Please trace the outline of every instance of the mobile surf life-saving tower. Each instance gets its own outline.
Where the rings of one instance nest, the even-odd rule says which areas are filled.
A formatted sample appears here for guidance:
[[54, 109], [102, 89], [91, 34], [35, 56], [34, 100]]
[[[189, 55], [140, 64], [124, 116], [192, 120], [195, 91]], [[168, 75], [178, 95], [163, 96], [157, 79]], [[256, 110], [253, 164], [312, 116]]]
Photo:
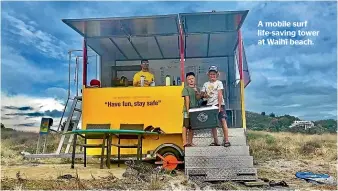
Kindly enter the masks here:
[[[169, 156], [174, 157], [176, 161], [184, 160], [184, 151], [182, 140], [183, 99], [181, 95], [185, 82], [185, 72], [192, 72], [196, 73], [196, 83], [200, 88], [208, 79], [206, 74], [209, 66], [216, 65], [220, 72], [219, 80], [223, 81], [224, 89], [224, 95], [230, 139], [233, 148], [237, 146], [247, 147], [244, 133], [246, 126], [244, 102], [244, 89], [251, 81], [246, 59], [241, 32], [241, 27], [249, 11], [232, 11], [214, 12], [190, 13], [137, 17], [115, 18], [67, 19], [61, 20], [83, 37], [82, 90], [82, 95], [71, 98], [73, 102], [82, 101], [81, 109], [72, 106], [71, 113], [78, 111], [82, 117], [81, 128], [86, 129], [104, 125], [110, 129], [121, 129], [126, 125], [136, 124], [137, 128], [142, 130], [148, 126], [159, 127], [164, 133], [157, 135], [145, 136], [142, 145], [142, 153], [146, 153], [143, 158], [159, 159], [156, 154], [164, 157]], [[144, 59], [149, 60], [149, 67], [155, 78], [155, 86], [149, 87], [132, 87], [133, 74], [141, 70], [140, 61]], [[88, 79], [88, 49], [94, 50], [99, 58], [98, 79]], [[204, 146], [212, 143], [210, 130], [195, 131], [194, 143], [198, 146]], [[122, 156], [132, 156], [137, 152], [134, 148], [120, 150]], [[101, 151], [99, 148], [87, 149], [87, 155], [99, 155]], [[65, 138], [63, 138], [56, 153], [61, 152]], [[118, 151], [115, 146], [111, 150], [112, 156], [116, 155]], [[240, 134], [244, 136], [237, 142], [234, 137]], [[121, 143], [129, 143], [135, 140], [121, 140]], [[249, 157], [248, 148], [245, 148], [243, 153]], [[171, 85], [166, 84], [166, 79], [169, 75]], [[186, 149], [185, 158], [189, 157], [189, 151]], [[98, 140], [87, 140], [93, 143], [102, 141]], [[65, 128], [70, 127], [68, 120]], [[70, 144], [66, 148], [67, 153], [69, 150]], [[219, 137], [223, 134], [218, 132]], [[92, 82], [96, 82], [94, 86]]]

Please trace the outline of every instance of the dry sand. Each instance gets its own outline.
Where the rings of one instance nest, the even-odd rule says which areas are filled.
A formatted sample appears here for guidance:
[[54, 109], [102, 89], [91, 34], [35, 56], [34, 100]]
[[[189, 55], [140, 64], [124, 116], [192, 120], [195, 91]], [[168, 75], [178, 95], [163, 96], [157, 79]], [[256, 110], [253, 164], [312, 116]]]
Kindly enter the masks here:
[[[74, 177], [79, 176], [79, 179], [91, 181], [95, 179], [107, 179], [107, 177], [115, 177], [121, 180], [125, 179], [122, 175], [125, 171], [125, 166], [117, 167], [117, 164], [112, 164], [110, 169], [105, 168], [100, 170], [98, 162], [94, 164], [88, 164], [86, 168], [81, 164], [76, 164], [75, 169], [71, 169], [69, 164], [30, 164], [15, 166], [2, 166], [1, 173], [2, 182], [11, 179], [17, 179], [17, 173], [20, 172], [20, 176], [22, 179], [33, 180], [57, 180], [58, 177], [66, 174], [70, 174]], [[329, 163], [322, 161], [308, 161], [304, 160], [294, 161], [280, 159], [278, 160], [272, 160], [265, 162], [261, 162], [255, 165], [258, 170], [258, 178], [266, 178], [278, 182], [284, 180], [290, 187], [287, 189], [316, 190], [336, 190], [336, 186], [320, 185], [315, 185], [302, 180], [297, 179], [294, 174], [298, 171], [310, 171], [318, 173], [327, 173], [337, 178], [336, 167], [336, 162]], [[198, 186], [183, 180], [185, 179], [183, 173], [183, 172], [178, 172], [177, 176], [166, 178], [167, 181], [161, 186], [162, 189], [177, 190], [185, 190], [198, 189]], [[224, 183], [217, 186], [220, 189], [262, 189], [260, 188], [253, 188], [245, 187], [242, 185], [234, 183], [230, 185]], [[266, 189], [278, 189], [276, 188], [268, 188]]]

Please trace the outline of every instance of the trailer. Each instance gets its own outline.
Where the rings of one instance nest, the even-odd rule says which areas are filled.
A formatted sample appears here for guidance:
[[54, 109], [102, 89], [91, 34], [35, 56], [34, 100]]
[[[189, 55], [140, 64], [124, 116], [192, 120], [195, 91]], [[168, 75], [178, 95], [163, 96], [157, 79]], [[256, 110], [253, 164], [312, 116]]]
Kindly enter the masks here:
[[[219, 81], [220, 79], [225, 87], [223, 93], [226, 105], [227, 122], [229, 129], [232, 153], [234, 155], [239, 152], [236, 147], [243, 150], [242, 154], [250, 158], [248, 164], [252, 161], [249, 155], [245, 135], [246, 123], [244, 99], [244, 89], [251, 81], [241, 33], [241, 27], [249, 11], [243, 11], [230, 11], [175, 14], [137, 17], [115, 18], [65, 19], [61, 20], [83, 37], [82, 63], [82, 80], [81, 95], [69, 98], [73, 103], [71, 111], [66, 124], [66, 130], [69, 126], [74, 112], [79, 111], [82, 118], [81, 128], [86, 129], [104, 125], [111, 129], [122, 129], [122, 126], [135, 124], [140, 131], [147, 127], [159, 127], [163, 133], [157, 136], [148, 136], [144, 138], [142, 145], [143, 160], [151, 158], [158, 161], [172, 158], [176, 161], [192, 160], [190, 156], [196, 156], [196, 148], [184, 151], [182, 137], [183, 114], [182, 110], [184, 103], [181, 95], [185, 82], [185, 72], [192, 72], [196, 73], [196, 83], [200, 88], [208, 79], [206, 74], [208, 66], [215, 65], [220, 69]], [[134, 74], [140, 70], [140, 60], [148, 59], [150, 71], [154, 76], [155, 85], [151, 87], [134, 87], [132, 81]], [[94, 79], [88, 79], [88, 49], [94, 51], [99, 59], [98, 77]], [[211, 140], [210, 131], [195, 131], [194, 143], [198, 146], [206, 146]], [[72, 139], [66, 140], [63, 136], [56, 153], [61, 154], [65, 142], [69, 141], [65, 152], [69, 151]], [[126, 148], [119, 151], [122, 157], [135, 155], [136, 150], [132, 148]], [[92, 156], [101, 154], [100, 148], [87, 149], [87, 154]], [[118, 148], [112, 147], [111, 152], [112, 156], [117, 156]], [[129, 144], [136, 140], [121, 140], [121, 143]], [[76, 109], [76, 102], [82, 102], [81, 109]], [[101, 140], [87, 140], [91, 143], [100, 143]], [[186, 171], [189, 175], [189, 165], [186, 164]], [[171, 78], [168, 85], [167, 77]], [[237, 155], [233, 160], [239, 160]]]

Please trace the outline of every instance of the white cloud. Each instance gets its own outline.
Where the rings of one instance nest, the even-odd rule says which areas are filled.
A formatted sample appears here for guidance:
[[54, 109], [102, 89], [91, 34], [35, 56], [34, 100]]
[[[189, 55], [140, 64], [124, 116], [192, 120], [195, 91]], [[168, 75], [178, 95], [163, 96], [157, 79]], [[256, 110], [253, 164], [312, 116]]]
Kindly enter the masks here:
[[[66, 84], [68, 75], [67, 75], [65, 67], [59, 67], [55, 69], [50, 68], [40, 64], [40, 65], [30, 60], [23, 56], [15, 49], [11, 47], [7, 46], [2, 46], [2, 57], [1, 64], [2, 70], [1, 75], [2, 85], [2, 89], [5, 89], [6, 91], [19, 93], [20, 92], [30, 92], [34, 88], [38, 88], [39, 85], [43, 85], [51, 83], [58, 83], [62, 85]], [[48, 62], [44, 64], [48, 67]]]
[[[46, 69], [37, 67], [36, 64], [35, 64], [28, 60], [24, 57], [20, 55], [18, 51], [11, 47], [7, 46], [2, 46], [2, 67], [7, 71], [3, 74], [7, 74], [7, 72], [10, 72], [13, 74], [15, 71], [15, 76], [12, 76], [12, 78], [16, 78], [19, 77], [25, 79], [26, 77], [34, 81], [36, 81], [43, 82], [46, 77], [54, 75], [55, 73], [56, 72], [51, 69]], [[52, 80], [56, 78], [51, 79]]]
[[[335, 79], [336, 75], [336, 48], [332, 48], [330, 52], [304, 53], [297, 53], [288, 47], [282, 48], [281, 47], [277, 54], [270, 53], [273, 49], [268, 50], [267, 48], [256, 45], [251, 45], [247, 50], [250, 72], [253, 81], [251, 85], [260, 82], [261, 76], [265, 77], [270, 85], [274, 84], [286, 84], [290, 85], [294, 82], [303, 82], [309, 84], [314, 84], [318, 86], [329, 86], [336, 87], [337, 83]], [[289, 48], [289, 52], [285, 50]], [[265, 52], [266, 56], [262, 56]], [[258, 76], [258, 74], [262, 75]]]
[[[41, 118], [40, 116], [28, 115], [23, 115], [26, 113], [43, 113], [47, 111], [51, 111], [55, 110], [59, 111], [63, 111], [64, 106], [62, 102], [52, 98], [44, 97], [41, 98], [37, 97], [33, 97], [21, 94], [22, 95], [17, 95], [11, 96], [1, 91], [1, 121], [6, 127], [11, 128], [23, 130], [38, 131], [40, 126]], [[54, 122], [53, 124], [53, 128], [57, 128], [60, 118], [53, 118]], [[14, 108], [21, 108], [24, 107], [28, 107], [31, 108], [26, 110], [12, 109]], [[14, 113], [18, 114], [20, 115], [7, 115]], [[29, 123], [29, 126], [24, 125]], [[8, 107], [13, 107], [11, 109]]]
[[[291, 56], [286, 56], [285, 59], [286, 62], [292, 63], [292, 62], [303, 65], [303, 67], [307, 67], [309, 66], [315, 68], [324, 68], [331, 67], [333, 62], [334, 63], [335, 63], [337, 59], [336, 60], [337, 49], [334, 47], [333, 47], [330, 52], [325, 52], [321, 53], [321, 52], [310, 54], [304, 54], [304, 53]], [[299, 69], [302, 67], [298, 66]]]
[[66, 59], [65, 58], [65, 54], [69, 48], [67, 44], [61, 40], [50, 34], [44, 31], [39, 30], [37, 27], [37, 23], [34, 21], [25, 22], [25, 21], [19, 19], [7, 12], [3, 12], [3, 22], [6, 26], [2, 28], [5, 32], [9, 32], [15, 35], [15, 39], [20, 41], [26, 45], [36, 48], [43, 54], [47, 55], [46, 56], [62, 60]]
[[67, 94], [68, 94], [67, 90], [63, 88], [53, 87], [46, 89], [46, 94], [47, 96], [56, 98], [61, 99], [65, 99], [67, 98]]
[[293, 104], [289, 105], [281, 106], [282, 107], [288, 108], [293, 107], [301, 107], [301, 105], [299, 104]]
[[265, 58], [264, 58], [257, 60], [254, 61], [249, 63], [250, 65], [250, 69], [265, 70], [270, 70], [274, 69], [274, 67], [273, 63], [280, 58], [272, 57], [267, 57]]

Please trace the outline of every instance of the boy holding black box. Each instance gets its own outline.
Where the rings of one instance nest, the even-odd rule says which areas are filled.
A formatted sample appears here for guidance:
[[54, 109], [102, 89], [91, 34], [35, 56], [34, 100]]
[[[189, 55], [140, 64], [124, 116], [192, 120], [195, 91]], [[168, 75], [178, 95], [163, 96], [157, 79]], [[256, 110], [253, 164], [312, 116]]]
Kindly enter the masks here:
[[[223, 129], [224, 137], [223, 146], [227, 147], [231, 145], [229, 141], [228, 134], [228, 129], [226, 121], [225, 105], [223, 95], [223, 85], [221, 81], [217, 79], [219, 74], [218, 72], [218, 68], [215, 66], [210, 66], [208, 72], [209, 81], [204, 83], [204, 84], [201, 91], [202, 95], [203, 98], [207, 98], [207, 106], [217, 106], [219, 109], [218, 119], [221, 121]], [[217, 129], [213, 127], [212, 132], [214, 138], [214, 142], [209, 145], [211, 146], [220, 146], [218, 142], [217, 133]]]
[[[184, 105], [183, 112], [184, 116], [183, 123], [183, 134], [182, 132], [183, 145], [184, 147], [193, 146], [192, 141], [193, 135], [193, 131], [191, 128], [190, 120], [189, 115], [189, 109], [198, 107], [198, 101], [200, 98], [200, 94], [198, 88], [196, 87], [195, 80], [195, 75], [192, 71], [186, 74], [186, 76], [187, 86], [183, 89], [182, 93], [182, 97], [184, 97]], [[188, 131], [188, 141], [187, 138], [187, 129]]]

